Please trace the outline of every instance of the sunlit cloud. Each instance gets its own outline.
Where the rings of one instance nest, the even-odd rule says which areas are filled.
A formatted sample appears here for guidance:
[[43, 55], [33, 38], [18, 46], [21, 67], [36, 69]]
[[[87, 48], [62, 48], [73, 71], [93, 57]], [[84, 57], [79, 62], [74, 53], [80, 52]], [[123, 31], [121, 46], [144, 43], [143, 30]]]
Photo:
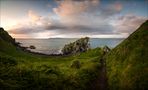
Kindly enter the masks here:
[[34, 11], [30, 10], [29, 9], [28, 14], [29, 18], [34, 22], [38, 21], [39, 19], [40, 21], [41, 16], [37, 15]]
[[[29, 8], [24, 10], [23, 13], [25, 13], [23, 17], [17, 18], [12, 18], [11, 15], [7, 16], [2, 14], [2, 18], [1, 22], [3, 23], [0, 25], [7, 29], [10, 34], [11, 34], [16, 38], [18, 38], [22, 36], [24, 38], [42, 38], [59, 37], [64, 38], [77, 37], [90, 36], [88, 37], [109, 38], [124, 38], [126, 37], [136, 29], [142, 23], [148, 18], [134, 13], [133, 14], [125, 13], [127, 9], [124, 4], [126, 4], [120, 1], [108, 1], [110, 2], [99, 0], [56, 0], [51, 3], [48, 3], [45, 5], [40, 6], [40, 5], [33, 8], [32, 9], [33, 5]], [[18, 11], [19, 14], [22, 11]], [[145, 10], [145, 6], [144, 9], [142, 10]], [[34, 5], [34, 3], [31, 4]]]

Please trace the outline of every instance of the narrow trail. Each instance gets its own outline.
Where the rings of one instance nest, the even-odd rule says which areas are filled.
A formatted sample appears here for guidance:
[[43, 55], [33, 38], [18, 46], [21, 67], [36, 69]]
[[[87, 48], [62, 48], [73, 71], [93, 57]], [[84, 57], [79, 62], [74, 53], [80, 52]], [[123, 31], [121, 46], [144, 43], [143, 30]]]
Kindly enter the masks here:
[[104, 58], [103, 57], [100, 61], [101, 65], [100, 72], [100, 77], [98, 79], [99, 90], [107, 90], [107, 77], [106, 66], [106, 62]]
[[94, 88], [93, 86], [92, 90], [108, 90], [107, 86], [108, 88], [107, 76], [106, 65], [106, 61], [104, 55], [105, 57], [106, 53], [105, 51], [104, 53], [101, 59], [100, 58], [100, 63], [101, 65], [99, 74], [98, 78], [94, 83]]

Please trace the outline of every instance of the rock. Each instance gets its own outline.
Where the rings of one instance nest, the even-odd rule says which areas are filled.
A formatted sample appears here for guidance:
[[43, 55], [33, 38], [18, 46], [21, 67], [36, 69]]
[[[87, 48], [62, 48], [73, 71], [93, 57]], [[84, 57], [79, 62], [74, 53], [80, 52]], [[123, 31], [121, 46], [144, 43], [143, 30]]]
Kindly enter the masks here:
[[31, 44], [29, 48], [32, 49], [36, 49], [36, 47], [32, 45]]
[[65, 55], [74, 54], [87, 51], [90, 47], [89, 40], [89, 38], [87, 37], [83, 38], [81, 38], [72, 43], [65, 45], [63, 49], [62, 48], [62, 53]]

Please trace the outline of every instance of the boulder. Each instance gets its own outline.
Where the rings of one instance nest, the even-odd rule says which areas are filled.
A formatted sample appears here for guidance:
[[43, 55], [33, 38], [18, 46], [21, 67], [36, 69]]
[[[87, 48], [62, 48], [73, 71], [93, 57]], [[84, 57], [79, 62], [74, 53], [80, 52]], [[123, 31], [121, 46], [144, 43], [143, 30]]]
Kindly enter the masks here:
[[32, 45], [31, 44], [29, 48], [32, 49], [36, 49], [36, 47]]

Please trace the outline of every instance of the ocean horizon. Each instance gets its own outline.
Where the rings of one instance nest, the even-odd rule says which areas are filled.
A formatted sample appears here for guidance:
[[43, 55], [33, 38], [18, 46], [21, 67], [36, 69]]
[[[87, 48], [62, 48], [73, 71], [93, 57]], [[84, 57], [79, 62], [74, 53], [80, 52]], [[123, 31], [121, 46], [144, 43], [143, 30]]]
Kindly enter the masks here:
[[[28, 47], [32, 45], [36, 47], [37, 48], [33, 49], [28, 48], [28, 50], [32, 50], [30, 51], [35, 52], [46, 54], [60, 54], [61, 52], [61, 50], [64, 46], [65, 45], [72, 42], [76, 41], [76, 40], [80, 38], [56, 38], [40, 39], [28, 39], [28, 38], [26, 39], [22, 38], [24, 39], [17, 38], [16, 41], [22, 44], [19, 45], [26, 47]], [[123, 41], [126, 38], [90, 38], [90, 46], [93, 50], [93, 48], [102, 47], [106, 45], [111, 48], [113, 48]]]

